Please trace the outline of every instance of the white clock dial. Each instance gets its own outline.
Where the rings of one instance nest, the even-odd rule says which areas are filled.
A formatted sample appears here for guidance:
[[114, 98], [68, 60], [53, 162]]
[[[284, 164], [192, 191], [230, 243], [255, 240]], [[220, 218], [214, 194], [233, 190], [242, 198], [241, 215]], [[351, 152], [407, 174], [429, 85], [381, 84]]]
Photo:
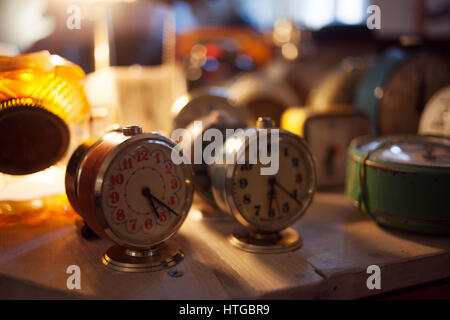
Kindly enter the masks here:
[[174, 129], [185, 128], [195, 120], [199, 120], [208, 116], [214, 111], [225, 111], [229, 116], [233, 116], [244, 121], [247, 121], [248, 117], [247, 111], [243, 107], [238, 105], [232, 100], [228, 96], [227, 90], [219, 87], [211, 87], [206, 90], [201, 90], [190, 95], [180, 97], [174, 104], [172, 109], [176, 114], [173, 125]]
[[345, 182], [345, 172], [348, 146], [353, 138], [370, 133], [370, 125], [368, 119], [362, 116], [352, 115], [325, 115], [323, 116], [317, 116], [313, 117], [306, 122], [304, 129], [304, 135], [316, 160], [318, 184], [320, 186], [335, 186]]
[[158, 243], [164, 240], [176, 230], [184, 218], [184, 211], [183, 202], [179, 199], [185, 199], [189, 194], [188, 187], [184, 181], [183, 171], [171, 161], [171, 148], [161, 142], [149, 140], [135, 142], [126, 147], [117, 154], [106, 171], [101, 192], [101, 208], [104, 213], [107, 224], [111, 230], [117, 237], [130, 244], [141, 245], [152, 243]]
[[[450, 167], [450, 140], [446, 139], [447, 138], [419, 136], [417, 139], [413, 140], [400, 141], [374, 152], [371, 156], [372, 159], [402, 164], [406, 164], [422, 166], [429, 166]], [[377, 147], [386, 140], [381, 138], [373, 143], [366, 146], [366, 148], [361, 148], [362, 152], [366, 152]]]
[[253, 229], [270, 232], [282, 230], [290, 225], [303, 214], [310, 202], [315, 188], [315, 172], [313, 160], [303, 144], [297, 142], [295, 138], [287, 136], [280, 136], [279, 151], [279, 172], [274, 175], [260, 175], [261, 164], [236, 164], [231, 183], [231, 194], [234, 204], [247, 225]]
[[447, 86], [436, 93], [428, 103], [421, 116], [419, 127], [419, 133], [424, 134], [430, 134], [450, 136], [450, 86]]

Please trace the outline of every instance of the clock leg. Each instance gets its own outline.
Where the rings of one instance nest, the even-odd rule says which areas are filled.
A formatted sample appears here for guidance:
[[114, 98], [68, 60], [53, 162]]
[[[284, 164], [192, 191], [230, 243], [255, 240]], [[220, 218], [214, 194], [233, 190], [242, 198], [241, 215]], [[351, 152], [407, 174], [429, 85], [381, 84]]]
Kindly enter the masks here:
[[280, 253], [292, 251], [298, 249], [302, 246], [302, 241], [300, 236], [294, 229], [290, 228], [274, 233], [258, 233], [245, 228], [241, 228], [234, 231], [228, 238], [229, 242], [234, 246], [245, 251], [255, 253]]
[[107, 267], [115, 271], [128, 272], [149, 272], [163, 270], [174, 266], [184, 259], [184, 254], [181, 250], [166, 243], [159, 247], [147, 250], [131, 250], [118, 245], [109, 248], [102, 258], [102, 263]]

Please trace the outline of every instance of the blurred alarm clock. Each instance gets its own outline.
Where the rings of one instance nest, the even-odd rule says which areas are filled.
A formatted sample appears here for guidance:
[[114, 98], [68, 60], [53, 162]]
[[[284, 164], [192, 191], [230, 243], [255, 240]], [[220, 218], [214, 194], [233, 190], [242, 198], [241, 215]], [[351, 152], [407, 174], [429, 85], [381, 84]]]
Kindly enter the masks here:
[[329, 187], [341, 185], [345, 184], [346, 153], [351, 140], [357, 137], [373, 133], [368, 119], [365, 115], [354, 112], [352, 105], [336, 105], [330, 107], [333, 111], [321, 112], [317, 111], [312, 107], [305, 108], [295, 107], [287, 109], [282, 117], [282, 128], [304, 137], [308, 144], [315, 158], [317, 169], [317, 183], [318, 187]]
[[316, 88], [311, 91], [307, 105], [312, 107], [317, 110], [324, 110], [336, 105], [349, 104], [353, 104], [355, 99], [356, 91], [360, 81], [367, 70], [367, 65], [368, 63], [365, 59], [357, 57], [349, 57], [345, 59], [336, 67], [320, 82]]
[[421, 116], [419, 126], [419, 133], [424, 134], [430, 134], [439, 135], [450, 136], [450, 85], [436, 92], [427, 104]]
[[190, 158], [194, 174], [193, 179], [196, 191], [195, 205], [205, 213], [211, 212], [217, 209], [211, 191], [211, 179], [208, 172], [208, 166], [204, 161], [203, 156], [200, 161], [195, 161], [193, 149], [198, 145], [203, 151], [209, 142], [203, 140], [204, 133], [211, 129], [219, 130], [225, 138], [227, 129], [231, 129], [246, 128], [249, 116], [246, 108], [238, 104], [230, 98], [226, 89], [219, 87], [208, 87], [210, 88], [196, 90], [185, 96], [180, 97], [174, 104], [173, 109], [175, 113], [173, 124], [173, 129], [185, 128], [191, 134], [191, 139], [185, 139], [179, 143], [185, 152], [184, 154]]
[[247, 109], [238, 103], [230, 97], [229, 92], [226, 88], [213, 86], [196, 90], [180, 97], [176, 100], [172, 107], [173, 120], [172, 129], [186, 128], [192, 122], [209, 116], [211, 112], [216, 111], [226, 112], [230, 116], [241, 120], [247, 122], [250, 115]]
[[[259, 161], [252, 165], [248, 160], [251, 149], [251, 140], [242, 136], [237, 136], [227, 139], [220, 154], [226, 159], [236, 157], [234, 163], [212, 164], [209, 168], [212, 181], [212, 192], [217, 205], [221, 210], [234, 216], [243, 228], [234, 231], [229, 238], [230, 243], [238, 248], [249, 252], [264, 253], [284, 252], [294, 250], [301, 247], [302, 242], [296, 231], [288, 227], [302, 217], [311, 203], [316, 189], [316, 172], [314, 159], [306, 142], [300, 137], [281, 129], [275, 128], [273, 121], [269, 118], [258, 118], [257, 128], [251, 128], [259, 137], [262, 130], [267, 130], [267, 141], [271, 141], [271, 135], [278, 129], [278, 153], [272, 154], [279, 162], [278, 170], [275, 174], [266, 175], [262, 174], [269, 165], [264, 165]], [[276, 148], [269, 143], [271, 152], [275, 153]]]
[[450, 234], [450, 199], [449, 195], [450, 169], [450, 137], [426, 136], [413, 134], [404, 136], [387, 136], [375, 138], [365, 137], [358, 138], [351, 142], [348, 152], [346, 193], [358, 208], [381, 225], [416, 232], [432, 234]]
[[438, 55], [428, 51], [417, 49], [393, 49], [386, 52], [369, 70], [361, 81], [356, 100], [357, 110], [368, 115], [374, 128], [378, 134], [394, 134], [417, 133], [419, 118], [426, 103], [437, 90], [450, 83], [450, 64]]
[[[230, 96], [240, 104], [246, 106], [252, 116], [252, 119], [256, 119], [259, 117], [268, 117], [272, 118], [276, 125], [280, 125], [281, 116], [285, 109], [294, 105], [298, 105], [298, 101], [297, 97], [290, 87], [282, 83], [275, 83], [263, 77], [263, 75], [255, 73], [249, 73], [241, 76], [234, 80], [229, 87]], [[254, 126], [254, 122], [249, 125]]]
[[80, 146], [73, 154], [68, 164], [65, 181], [67, 194], [70, 202], [78, 214], [84, 218], [88, 226], [100, 237], [113, 241], [116, 245], [107, 250], [102, 259], [103, 264], [112, 269], [119, 271], [132, 272], [155, 271], [173, 266], [183, 259], [184, 255], [182, 251], [168, 244], [166, 240], [172, 237], [181, 226], [186, 217], [191, 206], [194, 191], [191, 167], [185, 164], [176, 165], [171, 159], [171, 154], [175, 144], [172, 140], [158, 133], [142, 133], [142, 128], [138, 126], [128, 126], [121, 129], [109, 132], [96, 142], [88, 142]]

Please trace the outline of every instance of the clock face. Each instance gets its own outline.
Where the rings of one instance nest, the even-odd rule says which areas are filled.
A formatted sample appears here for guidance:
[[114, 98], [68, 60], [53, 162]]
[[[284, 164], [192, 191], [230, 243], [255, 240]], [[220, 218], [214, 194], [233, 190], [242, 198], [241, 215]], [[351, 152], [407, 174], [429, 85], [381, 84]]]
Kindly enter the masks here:
[[[450, 139], [435, 137], [418, 137], [415, 139], [401, 142], [393, 144], [374, 152], [370, 157], [371, 159], [392, 162], [402, 164], [425, 166], [429, 166], [450, 167]], [[366, 152], [377, 147], [384, 140], [379, 140], [360, 149], [361, 151]]]
[[[185, 105], [177, 106], [177, 104], [181, 102], [176, 102], [175, 105], [179, 108], [178, 113], [174, 121], [174, 129], [182, 128], [186, 128], [192, 121], [208, 116], [212, 111], [218, 110], [222, 110], [226, 111], [230, 114], [236, 114], [236, 111], [233, 105], [231, 105], [228, 99], [224, 96], [220, 95], [206, 93], [201, 95], [195, 96], [188, 101], [185, 101]], [[179, 100], [182, 102], [184, 100]]]
[[366, 117], [358, 115], [326, 115], [322, 116], [315, 116], [307, 120], [304, 129], [304, 134], [307, 141], [315, 158], [317, 167], [318, 183], [319, 186], [336, 186], [345, 182], [345, 172], [347, 156], [347, 150], [351, 140], [359, 136], [365, 135], [370, 133], [370, 123]]
[[301, 217], [310, 203], [315, 189], [315, 170], [313, 158], [305, 145], [297, 137], [284, 134], [280, 134], [279, 153], [279, 172], [274, 175], [260, 175], [261, 164], [237, 164], [234, 168], [231, 184], [231, 195], [235, 205], [241, 216], [240, 221], [253, 229], [261, 231], [279, 231], [289, 226], [297, 219]]
[[425, 134], [429, 134], [450, 136], [450, 86], [448, 86], [436, 93], [427, 105], [422, 115], [420, 120], [419, 133]]
[[380, 133], [384, 134], [413, 133], [417, 132], [420, 116], [426, 103], [437, 90], [449, 83], [450, 79], [450, 66], [444, 61], [430, 54], [424, 53], [419, 53], [408, 60], [395, 70], [384, 87], [375, 89], [374, 93], [380, 99], [379, 110], [379, 119]]
[[152, 246], [166, 239], [178, 229], [186, 216], [192, 200], [192, 188], [190, 177], [185, 175], [185, 171], [171, 161], [171, 147], [163, 142], [156, 140], [139, 140], [121, 149], [114, 158], [106, 171], [101, 191], [101, 208], [108, 226], [117, 237], [128, 244], [134, 246]]

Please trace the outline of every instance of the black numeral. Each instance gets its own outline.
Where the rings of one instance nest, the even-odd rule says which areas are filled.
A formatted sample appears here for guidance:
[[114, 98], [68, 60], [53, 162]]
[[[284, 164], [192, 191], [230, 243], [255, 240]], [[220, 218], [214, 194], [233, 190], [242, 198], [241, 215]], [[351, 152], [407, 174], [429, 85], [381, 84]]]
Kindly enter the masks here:
[[243, 200], [244, 204], [249, 204], [251, 201], [251, 196], [250, 194], [246, 194], [243, 196]]
[[256, 205], [254, 206], [255, 212], [255, 216], [258, 216], [260, 211], [261, 205]]

